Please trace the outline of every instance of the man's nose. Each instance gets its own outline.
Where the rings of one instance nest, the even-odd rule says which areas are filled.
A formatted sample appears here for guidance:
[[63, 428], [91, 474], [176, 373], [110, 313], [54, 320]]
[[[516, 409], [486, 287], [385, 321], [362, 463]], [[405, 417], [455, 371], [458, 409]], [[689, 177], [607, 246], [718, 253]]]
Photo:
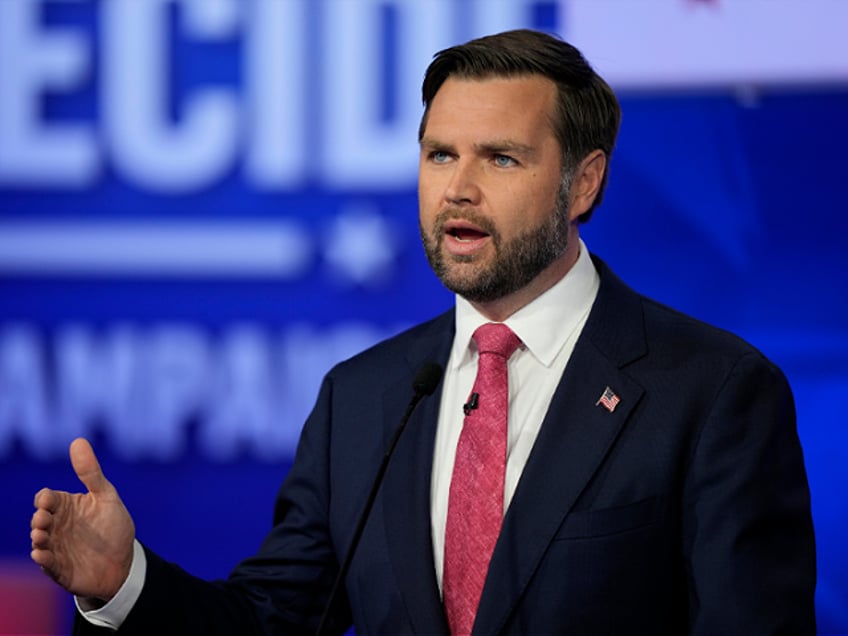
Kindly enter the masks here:
[[452, 204], [470, 204], [474, 205], [478, 203], [480, 198], [480, 178], [479, 169], [473, 162], [459, 160], [454, 164], [455, 168], [447, 185], [445, 191], [445, 199]]

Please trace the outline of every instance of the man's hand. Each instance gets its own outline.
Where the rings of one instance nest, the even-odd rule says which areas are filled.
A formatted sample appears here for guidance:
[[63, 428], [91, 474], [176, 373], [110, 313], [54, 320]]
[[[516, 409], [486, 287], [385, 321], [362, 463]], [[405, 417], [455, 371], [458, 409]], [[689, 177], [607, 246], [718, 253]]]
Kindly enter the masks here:
[[34, 504], [36, 509], [31, 519], [32, 560], [61, 586], [77, 596], [108, 601], [115, 595], [128, 576], [133, 557], [134, 523], [113, 485], [104, 476], [98, 461], [88, 441], [80, 438], [73, 441], [70, 447], [70, 456], [73, 469], [87, 490], [85, 494], [76, 494], [44, 488], [35, 495]]

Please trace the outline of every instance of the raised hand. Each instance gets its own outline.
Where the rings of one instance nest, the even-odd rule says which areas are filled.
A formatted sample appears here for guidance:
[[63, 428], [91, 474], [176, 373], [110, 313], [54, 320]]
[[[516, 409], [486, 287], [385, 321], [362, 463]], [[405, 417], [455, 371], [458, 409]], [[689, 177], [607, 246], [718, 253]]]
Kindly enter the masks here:
[[65, 589], [78, 596], [108, 601], [116, 594], [128, 575], [133, 558], [134, 523], [113, 485], [106, 479], [88, 440], [80, 438], [73, 441], [70, 447], [71, 464], [79, 479], [87, 489], [86, 493], [71, 493], [44, 488], [35, 495], [34, 504], [36, 509], [31, 520], [32, 559], [46, 573]]

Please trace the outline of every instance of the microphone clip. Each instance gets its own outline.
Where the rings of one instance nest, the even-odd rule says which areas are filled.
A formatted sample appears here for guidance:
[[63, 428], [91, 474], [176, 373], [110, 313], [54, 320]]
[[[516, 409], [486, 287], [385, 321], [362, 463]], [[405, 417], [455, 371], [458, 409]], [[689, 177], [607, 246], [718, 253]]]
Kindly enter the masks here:
[[478, 407], [479, 394], [475, 392], [470, 395], [468, 402], [463, 405], [463, 411], [465, 416], [469, 416], [471, 411], [477, 409]]

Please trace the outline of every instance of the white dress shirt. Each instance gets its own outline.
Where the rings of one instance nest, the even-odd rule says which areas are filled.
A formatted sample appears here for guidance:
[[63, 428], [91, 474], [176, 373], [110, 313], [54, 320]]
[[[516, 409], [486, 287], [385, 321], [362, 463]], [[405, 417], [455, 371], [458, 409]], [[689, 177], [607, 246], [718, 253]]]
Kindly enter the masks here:
[[[505, 480], [504, 509], [508, 507], [553, 395], [597, 294], [600, 279], [581, 239], [579, 259], [567, 275], [542, 295], [507, 319], [506, 323], [521, 340], [523, 345], [509, 359], [509, 397], [507, 463]], [[444, 541], [448, 496], [455, 452], [463, 420], [462, 405], [467, 401], [476, 375], [477, 355], [470, 338], [478, 326], [488, 321], [460, 296], [456, 298], [456, 333], [445, 375], [437, 432], [431, 483], [431, 517], [433, 546], [437, 577], [440, 589], [442, 584]], [[77, 599], [77, 606], [87, 620], [97, 625], [117, 629], [124, 621], [141, 593], [146, 573], [146, 556], [136, 540], [130, 574], [115, 597], [100, 609], [86, 611], [82, 599]]]
[[[522, 341], [522, 345], [508, 360], [509, 396], [507, 458], [503, 510], [507, 509], [537, 436], [553, 395], [588, 316], [599, 286], [599, 278], [585, 246], [581, 240], [579, 259], [569, 272], [549, 290], [504, 321]], [[464, 419], [462, 405], [467, 402], [476, 376], [478, 355], [471, 336], [478, 327], [489, 321], [475, 310], [466, 299], [456, 297], [456, 333], [446, 369], [435, 444], [431, 481], [431, 532], [437, 579], [441, 590], [444, 559], [444, 543], [449, 491], [456, 449]]]

